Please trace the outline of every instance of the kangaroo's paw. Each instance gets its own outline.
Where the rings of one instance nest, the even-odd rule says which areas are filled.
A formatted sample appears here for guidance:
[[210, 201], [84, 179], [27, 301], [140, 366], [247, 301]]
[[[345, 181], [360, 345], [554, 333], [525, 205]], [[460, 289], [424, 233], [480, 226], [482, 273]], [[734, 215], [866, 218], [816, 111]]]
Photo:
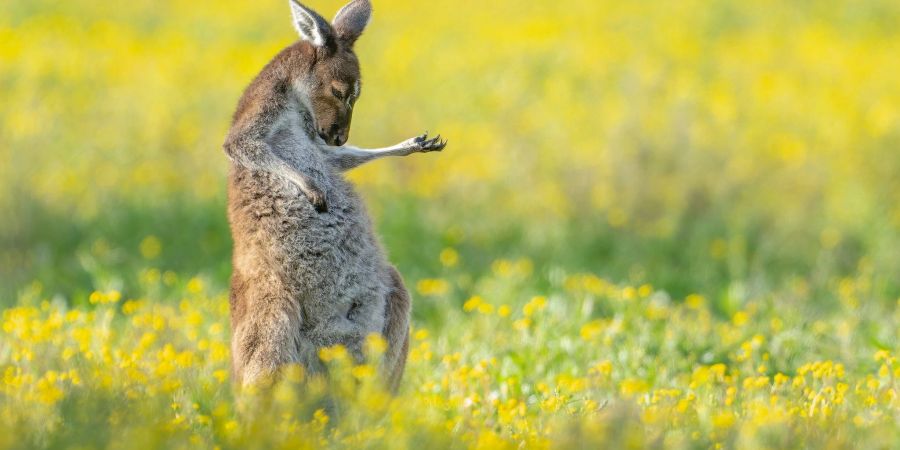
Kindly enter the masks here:
[[328, 211], [327, 198], [326, 192], [310, 182], [308, 182], [306, 188], [302, 189], [303, 193], [314, 207], [318, 213], [324, 213]]
[[442, 151], [446, 146], [447, 142], [446, 140], [442, 140], [440, 135], [430, 140], [427, 131], [426, 133], [410, 140], [409, 143], [413, 151], [423, 152]]
[[320, 213], [324, 213], [328, 212], [328, 207], [326, 197], [323, 191], [314, 191], [307, 194], [308, 198], [316, 210], [316, 211]]

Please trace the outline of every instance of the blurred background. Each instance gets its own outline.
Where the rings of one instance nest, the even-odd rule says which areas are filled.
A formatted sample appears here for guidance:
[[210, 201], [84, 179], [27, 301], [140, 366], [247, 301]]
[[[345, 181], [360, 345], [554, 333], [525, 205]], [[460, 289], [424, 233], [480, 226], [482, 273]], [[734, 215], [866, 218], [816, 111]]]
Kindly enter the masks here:
[[[374, 18], [357, 47], [365, 81], [350, 140], [367, 148], [391, 144], [429, 129], [451, 139], [445, 152], [372, 163], [350, 175], [366, 199], [390, 255], [418, 296], [444, 295], [460, 305], [481, 273], [525, 266], [535, 284], [549, 283], [557, 273], [588, 271], [622, 283], [649, 283], [679, 298], [695, 292], [709, 297], [718, 312], [730, 315], [746, 297], [785, 287], [815, 299], [815, 309], [828, 309], [838, 280], [865, 273], [867, 301], [893, 304], [900, 292], [900, 4], [896, 0], [615, 2], [591, 0], [455, 2], [450, 1], [374, 0]], [[226, 159], [221, 149], [234, 107], [243, 89], [275, 53], [296, 39], [286, 2], [135, 0], [129, 2], [5, 0], [0, 11], [0, 307], [50, 296], [83, 305], [94, 290], [115, 289], [128, 293], [144, 276], [200, 277], [218, 291], [227, 290], [231, 245], [225, 213]], [[439, 321], [441, 303], [419, 301], [416, 320]], [[307, 4], [331, 18], [343, 0], [308, 0]]]

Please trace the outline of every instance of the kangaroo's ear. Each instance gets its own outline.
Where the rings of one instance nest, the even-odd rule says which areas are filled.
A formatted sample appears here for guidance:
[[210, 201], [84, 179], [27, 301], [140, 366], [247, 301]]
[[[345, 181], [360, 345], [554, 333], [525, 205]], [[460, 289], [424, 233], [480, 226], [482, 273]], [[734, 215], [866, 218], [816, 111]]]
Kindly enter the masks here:
[[294, 26], [302, 39], [311, 43], [315, 46], [321, 48], [334, 48], [334, 33], [331, 27], [325, 19], [313, 10], [305, 6], [296, 0], [289, 0], [292, 13]]
[[342, 40], [347, 46], [352, 46], [363, 32], [371, 17], [372, 7], [369, 0], [353, 0], [342, 8], [336, 15], [333, 21], [333, 27], [338, 39]]

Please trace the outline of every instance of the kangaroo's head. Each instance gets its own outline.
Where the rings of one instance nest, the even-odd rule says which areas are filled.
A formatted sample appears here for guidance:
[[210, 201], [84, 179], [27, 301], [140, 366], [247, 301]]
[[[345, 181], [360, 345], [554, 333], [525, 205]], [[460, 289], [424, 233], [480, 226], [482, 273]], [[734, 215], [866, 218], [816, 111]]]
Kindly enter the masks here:
[[362, 33], [371, 16], [371, 3], [367, 0], [353, 0], [341, 9], [330, 24], [319, 14], [295, 0], [289, 0], [294, 24], [302, 39], [312, 45], [315, 50], [315, 58], [307, 78], [306, 86], [317, 132], [328, 145], [342, 145], [347, 142], [354, 104], [360, 96], [361, 78], [358, 60], [353, 49], [354, 43]]

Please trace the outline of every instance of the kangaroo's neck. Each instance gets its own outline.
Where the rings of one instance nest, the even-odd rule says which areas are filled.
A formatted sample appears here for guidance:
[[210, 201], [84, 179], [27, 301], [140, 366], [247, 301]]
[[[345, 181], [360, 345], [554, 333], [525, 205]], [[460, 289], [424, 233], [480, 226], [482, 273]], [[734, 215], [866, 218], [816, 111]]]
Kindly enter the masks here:
[[254, 121], [260, 114], [277, 115], [286, 109], [295, 109], [311, 111], [309, 97], [309, 81], [310, 68], [315, 64], [316, 52], [308, 43], [301, 41], [284, 49], [270, 61], [251, 83], [244, 92], [233, 117], [233, 124], [239, 126], [241, 122]]

